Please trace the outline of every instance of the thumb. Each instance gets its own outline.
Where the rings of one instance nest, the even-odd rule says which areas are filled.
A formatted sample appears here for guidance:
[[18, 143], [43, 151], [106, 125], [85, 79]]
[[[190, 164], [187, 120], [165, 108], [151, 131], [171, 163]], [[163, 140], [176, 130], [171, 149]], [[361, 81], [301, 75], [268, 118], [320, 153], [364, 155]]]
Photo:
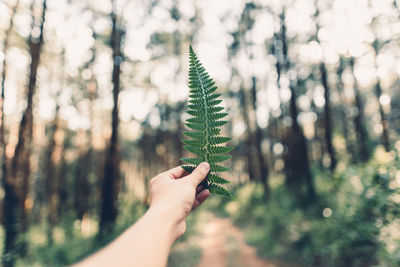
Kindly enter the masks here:
[[195, 168], [191, 174], [187, 176], [188, 180], [190, 180], [194, 185], [195, 186], [199, 185], [206, 177], [209, 172], [210, 168], [209, 164], [206, 162], [202, 162]]

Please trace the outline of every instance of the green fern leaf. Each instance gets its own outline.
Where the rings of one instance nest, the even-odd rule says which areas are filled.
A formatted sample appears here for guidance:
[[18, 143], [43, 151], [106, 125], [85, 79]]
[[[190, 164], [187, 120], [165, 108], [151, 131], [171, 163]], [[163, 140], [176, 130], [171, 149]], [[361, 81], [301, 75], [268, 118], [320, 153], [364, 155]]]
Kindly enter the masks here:
[[210, 163], [210, 173], [207, 175], [208, 187], [211, 193], [218, 194], [231, 199], [235, 198], [224, 188], [217, 184], [226, 184], [230, 182], [214, 173], [229, 171], [230, 169], [219, 164], [231, 158], [231, 156], [225, 154], [232, 151], [233, 147], [228, 147], [221, 145], [232, 139], [220, 135], [220, 127], [228, 123], [226, 120], [220, 120], [224, 118], [229, 114], [222, 112], [225, 109], [219, 105], [223, 102], [218, 98], [222, 95], [215, 92], [217, 89], [213, 80], [206, 71], [198, 59], [190, 45], [189, 54], [189, 96], [187, 112], [191, 117], [185, 121], [185, 125], [194, 131], [183, 132], [189, 138], [182, 141], [185, 149], [198, 157], [184, 158], [180, 159], [188, 165], [181, 166], [186, 172], [191, 173], [197, 165], [204, 161]]
[[224, 188], [216, 184], [211, 183], [209, 186], [209, 189], [211, 193], [218, 194], [226, 197], [230, 199], [235, 199], [231, 193], [229, 192]]
[[230, 183], [229, 181], [214, 174], [209, 174], [207, 178], [208, 180], [209, 181], [216, 184], [226, 184]]

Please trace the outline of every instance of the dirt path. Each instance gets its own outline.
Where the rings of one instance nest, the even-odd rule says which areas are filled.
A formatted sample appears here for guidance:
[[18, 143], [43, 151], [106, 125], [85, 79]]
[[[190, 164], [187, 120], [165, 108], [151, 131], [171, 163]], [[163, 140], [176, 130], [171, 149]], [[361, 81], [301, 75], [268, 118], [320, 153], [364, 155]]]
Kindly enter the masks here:
[[272, 267], [281, 267], [286, 265], [275, 262], [267, 261], [258, 257], [254, 248], [247, 245], [244, 239], [244, 236], [241, 230], [233, 225], [229, 219], [218, 218], [210, 214], [206, 224], [205, 224], [201, 239], [199, 244], [203, 250], [203, 254], [199, 264], [197, 267]]

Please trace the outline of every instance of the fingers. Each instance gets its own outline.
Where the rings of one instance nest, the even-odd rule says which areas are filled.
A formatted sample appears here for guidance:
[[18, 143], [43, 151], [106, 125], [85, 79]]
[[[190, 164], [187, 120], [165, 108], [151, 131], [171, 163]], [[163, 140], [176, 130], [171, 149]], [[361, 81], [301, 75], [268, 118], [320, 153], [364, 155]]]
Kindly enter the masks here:
[[203, 186], [201, 184], [197, 186], [196, 189], [196, 194], [197, 194], [203, 190]]
[[193, 205], [192, 210], [196, 209], [199, 205], [203, 203], [209, 196], [210, 195], [210, 191], [207, 189], [204, 190], [197, 194]]
[[210, 169], [210, 167], [208, 163], [206, 162], [202, 162], [195, 168], [191, 174], [186, 177], [197, 187], [206, 177]]
[[176, 179], [182, 178], [185, 174], [187, 174], [185, 170], [180, 166], [178, 166], [165, 172], [165, 174], [169, 175], [171, 178]]

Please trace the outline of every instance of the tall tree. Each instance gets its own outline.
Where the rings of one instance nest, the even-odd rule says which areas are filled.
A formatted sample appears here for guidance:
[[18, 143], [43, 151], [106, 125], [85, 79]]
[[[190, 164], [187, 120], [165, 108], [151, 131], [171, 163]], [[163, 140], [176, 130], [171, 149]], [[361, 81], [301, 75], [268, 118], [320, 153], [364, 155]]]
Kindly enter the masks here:
[[[321, 79], [321, 83], [324, 89], [324, 95], [325, 101], [323, 118], [324, 124], [324, 132], [326, 148], [329, 155], [330, 161], [330, 170], [333, 171], [336, 166], [336, 158], [332, 140], [332, 131], [333, 133], [332, 124], [332, 112], [330, 96], [331, 92], [328, 77], [328, 73], [324, 57], [324, 52], [319, 66]], [[319, 18], [320, 11], [318, 7], [318, 0], [315, 1], [316, 11], [314, 17], [316, 28], [315, 39], [317, 43], [321, 46], [323, 52], [323, 48], [321, 42], [319, 38], [319, 33], [321, 28]]]
[[17, 0], [14, 6], [11, 11], [9, 25], [5, 33], [5, 37], [3, 43], [3, 50], [4, 58], [2, 62], [1, 85], [1, 89], [0, 110], [1, 114], [0, 129], [0, 144], [2, 151], [2, 158], [1, 162], [2, 174], [3, 181], [7, 180], [6, 179], [7, 171], [7, 167], [6, 160], [7, 162], [6, 151], [5, 128], [5, 116], [4, 112], [5, 94], [5, 85], [7, 74], [7, 53], [9, 46], [9, 41], [10, 37], [14, 24], [14, 18], [18, 8], [19, 4], [19, 0]]
[[[248, 98], [245, 89], [242, 82], [239, 88], [237, 95], [238, 99], [240, 103], [240, 112], [244, 122], [246, 126], [245, 137], [245, 145], [243, 148], [243, 153], [245, 157], [247, 174], [249, 175], [249, 180], [257, 181], [256, 169], [254, 161], [254, 145], [253, 136], [250, 130], [250, 117], [248, 113], [249, 107]], [[238, 30], [232, 33], [233, 41], [230, 46], [228, 52], [228, 61], [232, 64], [233, 59], [237, 56], [240, 47], [242, 31], [243, 31], [242, 27], [239, 27]], [[233, 65], [231, 72], [231, 77], [230, 81], [233, 81], [235, 76], [236, 77], [239, 75], [237, 67]], [[245, 10], [241, 17], [241, 22], [245, 16]]]
[[[20, 228], [23, 233], [27, 230], [27, 215], [25, 205], [29, 187], [30, 164], [30, 160], [33, 126], [33, 99], [36, 89], [37, 72], [40, 60], [41, 49], [44, 41], [44, 28], [46, 9], [46, 0], [43, 0], [41, 20], [38, 26], [34, 15], [32, 15], [32, 26], [31, 33], [28, 39], [28, 45], [31, 59], [29, 81], [27, 91], [27, 104], [20, 123], [18, 137], [18, 141], [14, 152], [14, 156], [11, 163], [10, 174], [7, 178], [4, 204], [5, 208], [5, 223], [6, 241], [4, 253], [8, 256], [2, 258], [4, 266], [13, 266], [15, 261], [15, 254], [16, 250], [15, 243], [18, 232], [15, 228], [17, 224], [16, 207], [19, 206]], [[33, 34], [39, 28], [39, 34]]]
[[[308, 203], [315, 198], [315, 192], [308, 154], [308, 151], [305, 137], [302, 129], [298, 122], [299, 111], [297, 105], [297, 99], [298, 95], [297, 90], [305, 84], [294, 76], [294, 67], [289, 58], [289, 47], [285, 17], [285, 8], [282, 8], [282, 11], [279, 16], [280, 26], [280, 33], [274, 36], [278, 38], [275, 42], [276, 46], [275, 49], [279, 68], [276, 69], [284, 72], [289, 80], [289, 89], [291, 93], [289, 104], [289, 113], [291, 124], [286, 130], [286, 133], [283, 139], [286, 149], [284, 156], [286, 179], [286, 183], [288, 186], [303, 203]], [[280, 84], [280, 80], [277, 80], [278, 84]]]
[[[85, 138], [82, 138], [87, 141], [78, 143], [79, 163], [78, 161], [75, 172], [74, 189], [74, 206], [77, 218], [81, 221], [84, 216], [88, 214], [90, 208], [93, 203], [91, 195], [95, 195], [96, 194], [91, 194], [89, 176], [93, 174], [94, 170], [94, 158], [96, 155], [92, 145], [93, 138], [94, 116], [94, 102], [97, 96], [98, 85], [96, 76], [94, 70], [94, 64], [97, 56], [96, 41], [97, 36], [93, 26], [91, 26], [92, 32], [92, 36], [95, 41], [93, 45], [90, 49], [91, 53], [91, 57], [83, 67], [82, 72], [85, 70], [90, 72], [90, 76], [88, 81], [82, 84], [84, 95], [89, 101], [89, 113], [90, 127], [85, 132]], [[80, 83], [83, 77], [79, 77]]]
[[[324, 134], [324, 130], [323, 132], [324, 124], [323, 117], [321, 114], [320, 110], [317, 106], [315, 98], [313, 98], [311, 102], [311, 111], [315, 113], [316, 115], [316, 119], [314, 123], [314, 134], [313, 138], [311, 142], [311, 156], [312, 154], [311, 160], [315, 163], [316, 163], [319, 168], [322, 169], [324, 168], [323, 160], [323, 156], [325, 152], [324, 139], [325, 141]], [[311, 75], [307, 78], [315, 80], [318, 79], [312, 72]], [[314, 87], [310, 90], [312, 91], [312, 95], [315, 95], [315, 87]], [[319, 72], [315, 69], [315, 73]]]
[[[375, 54], [375, 59], [374, 66], [376, 70], [376, 80], [374, 88], [378, 106], [379, 109], [380, 121], [382, 129], [382, 133], [381, 140], [382, 138], [382, 143], [386, 151], [389, 152], [390, 150], [389, 127], [389, 122], [385, 113], [381, 99], [382, 94], [383, 94], [381, 82], [381, 78], [378, 73], [378, 57], [380, 52], [384, 47], [387, 44], [391, 42], [392, 38], [390, 39], [383, 40], [377, 35], [379, 28], [377, 29], [375, 27], [387, 22], [385, 20], [382, 24], [380, 16], [374, 16], [370, 24], [371, 28], [374, 38], [374, 40], [371, 45]], [[395, 0], [392, 5], [396, 8], [398, 6]], [[370, 8], [373, 8], [371, 0], [368, 4]], [[397, 43], [399, 39], [395, 39]]]
[[3, 43], [3, 50], [4, 58], [2, 63], [1, 84], [1, 93], [0, 106], [1, 110], [0, 141], [1, 151], [2, 149], [1, 158], [1, 170], [3, 186], [5, 196], [3, 210], [5, 234], [5, 243], [2, 261], [4, 266], [13, 266], [9, 264], [14, 256], [12, 251], [15, 246], [15, 237], [17, 233], [16, 227], [15, 208], [17, 204], [17, 198], [13, 186], [8, 179], [7, 171], [8, 171], [6, 150], [7, 146], [5, 138], [5, 116], [4, 112], [5, 94], [5, 85], [7, 74], [7, 63], [8, 58], [7, 53], [9, 45], [9, 39], [13, 28], [15, 15], [19, 5], [19, 0], [17, 0], [11, 12], [9, 25], [5, 33], [5, 37]]
[[62, 122], [60, 116], [60, 96], [64, 88], [64, 82], [66, 78], [65, 73], [65, 49], [63, 48], [60, 54], [60, 73], [58, 76], [60, 81], [60, 87], [54, 88], [55, 94], [54, 98], [56, 105], [54, 118], [49, 128], [49, 136], [44, 161], [45, 165], [43, 166], [44, 172], [45, 194], [47, 221], [47, 241], [50, 246], [53, 242], [53, 229], [57, 221], [60, 202], [59, 199], [60, 197], [58, 188], [60, 187], [60, 179], [59, 171], [61, 163], [61, 155], [63, 147], [63, 140], [59, 137], [62, 136]]
[[[263, 135], [262, 130], [257, 122], [256, 114], [258, 105], [257, 102], [258, 93], [257, 78], [252, 72], [250, 93], [251, 95], [251, 111], [253, 118], [253, 124], [248, 126], [252, 129], [252, 135], [254, 135], [254, 142], [256, 166], [258, 167], [258, 179], [262, 184], [264, 188], [264, 196], [266, 200], [269, 196], [270, 189], [268, 183], [269, 169], [268, 164], [266, 160], [265, 154], [262, 149]], [[256, 10], [261, 8], [251, 3], [246, 4], [245, 9], [242, 15], [242, 19], [246, 29], [248, 31], [252, 29], [255, 21], [254, 16]], [[254, 59], [252, 47], [253, 45], [252, 41], [248, 39], [246, 34], [242, 32], [242, 40], [243, 44], [246, 48], [250, 60]]]
[[[262, 130], [255, 120], [255, 145], [257, 158], [259, 169], [259, 173], [262, 184], [264, 188], [264, 196], [266, 200], [269, 197], [270, 189], [268, 182], [269, 170], [268, 164], [265, 158], [264, 153], [262, 147], [263, 138], [263, 134]], [[251, 94], [252, 106], [255, 113], [257, 109], [257, 78], [253, 75], [252, 80]]]
[[[251, 73], [251, 86], [250, 90], [247, 90], [243, 82], [238, 90], [238, 95], [240, 102], [240, 108], [243, 119], [246, 125], [246, 137], [245, 141], [246, 145], [246, 157], [248, 174], [250, 179], [257, 182], [261, 182], [264, 188], [264, 196], [267, 198], [269, 194], [269, 188], [268, 181], [269, 169], [262, 149], [263, 133], [257, 122], [255, 114], [257, 109], [257, 78], [254, 73]], [[230, 57], [236, 56], [238, 53], [240, 48], [243, 48], [248, 55], [250, 59], [254, 59], [252, 48], [251, 50], [252, 41], [247, 38], [248, 34], [247, 33], [252, 30], [255, 22], [254, 16], [259, 7], [252, 3], [246, 3], [241, 15], [237, 31], [233, 32], [232, 35], [234, 40], [230, 47]], [[237, 67], [232, 69], [232, 76], [238, 75]]]
[[[382, 93], [381, 79], [380, 78], [378, 74], [376, 78], [375, 89], [374, 87], [376, 96], [379, 109], [380, 120], [382, 129], [382, 142], [385, 149], [388, 153], [390, 150], [389, 129], [389, 123], [386, 117], [385, 111], [384, 111], [381, 99]], [[377, 38], [373, 41], [372, 45], [375, 53], [375, 68], [378, 69], [377, 57], [378, 57], [380, 50], [386, 42], [380, 42]]]
[[100, 235], [101, 235], [111, 230], [117, 216], [118, 207], [119, 175], [119, 160], [118, 137], [118, 126], [119, 122], [118, 101], [120, 90], [120, 83], [121, 65], [123, 61], [122, 46], [122, 41], [124, 32], [117, 18], [115, 0], [112, 0], [112, 10], [111, 14], [112, 28], [110, 43], [112, 51], [113, 61], [112, 81], [113, 85], [113, 98], [112, 121], [112, 132], [106, 156], [103, 181], [102, 185], [100, 219]]
[[354, 117], [355, 130], [356, 134], [357, 143], [359, 144], [358, 153], [358, 160], [362, 162], [367, 162], [371, 155], [371, 152], [369, 146], [369, 139], [367, 129], [365, 125], [364, 106], [362, 96], [359, 89], [358, 81], [355, 75], [355, 66], [356, 60], [353, 56], [349, 59], [349, 63], [351, 70], [353, 78], [353, 90], [355, 105], [357, 111]]
[[[249, 181], [259, 181], [258, 176], [256, 171], [254, 143], [254, 137], [250, 127], [250, 123], [249, 106], [247, 92], [244, 87], [243, 82], [240, 86], [238, 93], [241, 108], [240, 108], [243, 120], [246, 126], [245, 139], [245, 143], [246, 145], [244, 151], [243, 151], [246, 157], [247, 165], [246, 163], [247, 168], [247, 172], [249, 176]], [[236, 70], [231, 71], [234, 73]]]
[[349, 132], [348, 123], [347, 105], [347, 101], [344, 92], [343, 75], [345, 68], [345, 60], [342, 55], [341, 57], [340, 55], [338, 66], [336, 70], [336, 77], [337, 81], [336, 86], [340, 99], [339, 112], [341, 119], [340, 121], [342, 125], [343, 137], [345, 142], [346, 150], [349, 155], [354, 154], [353, 147], [351, 143]]
[[57, 102], [56, 107], [55, 116], [51, 126], [45, 158], [45, 167], [44, 165], [45, 173], [45, 195], [47, 214], [48, 227], [47, 236], [48, 243], [51, 244], [53, 243], [53, 237], [52, 233], [53, 227], [56, 221], [57, 211], [57, 203], [56, 198], [58, 197], [57, 193], [57, 174], [58, 162], [56, 162], [57, 136], [60, 126], [59, 110], [60, 108]]

